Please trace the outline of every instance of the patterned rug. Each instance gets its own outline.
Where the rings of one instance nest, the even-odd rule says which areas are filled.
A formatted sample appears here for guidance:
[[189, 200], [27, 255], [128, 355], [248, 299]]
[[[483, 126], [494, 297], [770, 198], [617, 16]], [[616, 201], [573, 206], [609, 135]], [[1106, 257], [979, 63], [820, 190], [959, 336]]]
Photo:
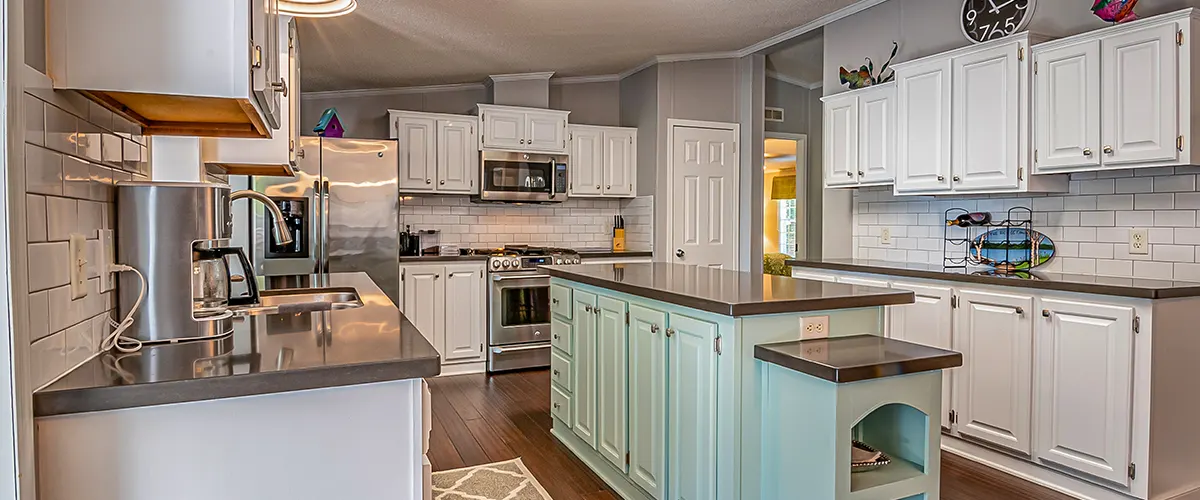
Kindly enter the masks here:
[[524, 465], [520, 458], [508, 461], [432, 473], [433, 495], [434, 500], [553, 500]]

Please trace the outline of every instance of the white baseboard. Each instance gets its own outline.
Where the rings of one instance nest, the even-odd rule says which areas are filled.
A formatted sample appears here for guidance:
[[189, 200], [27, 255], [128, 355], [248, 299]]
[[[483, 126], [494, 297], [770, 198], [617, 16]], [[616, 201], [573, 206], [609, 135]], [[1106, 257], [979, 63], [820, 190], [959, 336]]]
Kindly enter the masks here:
[[451, 364], [446, 364], [441, 367], [441, 372], [438, 376], [448, 376], [472, 374], [482, 373], [486, 372], [486, 361], [480, 361], [478, 362]]

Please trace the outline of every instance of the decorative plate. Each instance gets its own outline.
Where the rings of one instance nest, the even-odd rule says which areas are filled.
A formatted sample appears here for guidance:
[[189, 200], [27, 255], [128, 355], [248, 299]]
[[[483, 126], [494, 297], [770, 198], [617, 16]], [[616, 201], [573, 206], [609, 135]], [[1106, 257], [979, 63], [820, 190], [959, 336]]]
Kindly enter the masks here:
[[1032, 269], [1045, 264], [1055, 255], [1055, 243], [1040, 232], [1019, 228], [999, 228], [984, 233], [971, 242], [970, 256], [979, 264], [1012, 270]]
[[890, 457], [868, 445], [853, 439], [852, 444], [853, 447], [873, 453], [881, 453], [876, 459], [870, 462], [860, 463], [851, 463], [851, 473], [861, 473], [876, 470], [890, 464], [891, 462]]

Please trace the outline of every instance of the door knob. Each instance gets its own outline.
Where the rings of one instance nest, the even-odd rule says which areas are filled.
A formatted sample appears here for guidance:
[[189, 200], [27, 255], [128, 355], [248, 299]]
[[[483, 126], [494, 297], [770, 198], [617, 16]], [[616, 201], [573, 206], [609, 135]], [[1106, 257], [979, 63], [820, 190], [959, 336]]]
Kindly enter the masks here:
[[1114, 153], [1114, 149], [1110, 146], [1104, 146], [1103, 151], [1106, 154], [1110, 155]]
[[682, 249], [677, 249], [676, 254], [677, 257], [679, 258], [683, 258], [685, 255], [685, 251]]
[[937, 181], [939, 181], [940, 182], [945, 180], [945, 177], [940, 175], [938, 176], [937, 177]]
[[1091, 157], [1093, 154], [1092, 150], [1089, 148], [1085, 148], [1083, 151], [1083, 155], [1087, 157]]

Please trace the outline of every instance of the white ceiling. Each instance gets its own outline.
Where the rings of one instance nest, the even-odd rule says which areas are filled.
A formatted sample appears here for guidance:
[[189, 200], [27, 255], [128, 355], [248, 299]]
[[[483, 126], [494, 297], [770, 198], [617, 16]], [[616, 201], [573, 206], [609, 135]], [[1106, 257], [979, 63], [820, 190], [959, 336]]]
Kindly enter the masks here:
[[856, 0], [608, 0], [359, 0], [359, 8], [350, 15], [327, 19], [302, 19], [299, 25], [303, 91], [320, 91], [398, 87], [420, 85], [479, 82], [490, 74], [554, 71], [558, 77], [613, 74], [628, 70], [658, 55], [715, 52], [738, 50], [855, 3]]

